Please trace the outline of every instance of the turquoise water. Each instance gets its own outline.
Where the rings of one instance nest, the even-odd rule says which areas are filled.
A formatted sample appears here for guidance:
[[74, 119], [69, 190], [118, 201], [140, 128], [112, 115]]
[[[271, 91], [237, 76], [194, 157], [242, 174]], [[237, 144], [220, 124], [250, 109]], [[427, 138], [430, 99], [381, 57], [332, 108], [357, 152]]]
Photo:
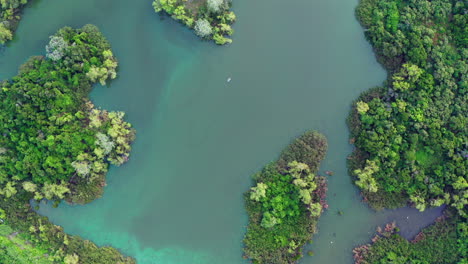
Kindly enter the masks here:
[[[345, 119], [352, 101], [361, 92], [382, 82], [386, 75], [375, 59], [371, 48], [364, 38], [362, 29], [354, 18], [354, 9], [358, 0], [291, 0], [286, 2], [278, 0], [234, 1], [234, 9], [238, 18], [233, 45], [222, 47], [200, 41], [190, 31], [168, 18], [162, 18], [153, 12], [150, 0], [47, 0], [40, 0], [26, 10], [14, 41], [0, 53], [0, 80], [14, 76], [19, 65], [32, 55], [43, 54], [49, 36], [62, 26], [80, 27], [87, 23], [96, 24], [109, 40], [120, 63], [119, 76], [109, 87], [96, 87], [92, 95], [93, 102], [105, 109], [126, 111], [129, 122], [138, 130], [130, 161], [119, 168], [110, 168], [104, 197], [84, 206], [73, 206], [62, 204], [56, 209], [44, 204], [39, 211], [70, 233], [79, 235], [100, 245], [111, 245], [144, 264], [178, 264], [247, 263], [242, 257], [242, 239], [247, 221], [243, 206], [242, 194], [250, 187], [250, 175], [277, 157], [280, 151], [295, 137], [309, 129], [315, 129], [325, 134], [329, 142], [329, 151], [321, 171], [330, 170], [336, 172], [329, 180], [329, 209], [320, 220], [319, 231], [310, 247], [315, 253], [315, 257], [305, 257], [301, 263], [352, 263], [351, 248], [369, 240], [377, 225], [396, 219], [407, 227], [409, 238], [416, 227], [427, 225], [438, 210], [420, 214], [411, 209], [375, 213], [360, 201], [359, 194], [346, 173], [346, 157], [351, 151]], [[337, 210], [343, 210], [344, 216], [337, 216]]]

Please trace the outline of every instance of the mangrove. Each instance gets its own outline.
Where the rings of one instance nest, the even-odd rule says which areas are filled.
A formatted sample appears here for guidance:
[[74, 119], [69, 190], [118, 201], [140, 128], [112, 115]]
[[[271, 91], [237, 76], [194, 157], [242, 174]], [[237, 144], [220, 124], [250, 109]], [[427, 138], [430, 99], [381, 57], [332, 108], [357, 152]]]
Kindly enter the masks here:
[[357, 9], [357, 16], [365, 30], [366, 37], [374, 47], [378, 60], [388, 70], [388, 79], [383, 85], [364, 92], [354, 103], [348, 121], [351, 132], [351, 142], [356, 146], [349, 160], [350, 174], [371, 207], [376, 209], [401, 207], [410, 204], [422, 212], [428, 207], [434, 207], [446, 204], [450, 206], [433, 225], [424, 229], [410, 242], [399, 235], [395, 224], [389, 224], [372, 239], [373, 243], [361, 246], [353, 250], [356, 264], [386, 263], [466, 263], [468, 248], [468, 227], [466, 223], [468, 215], [468, 104], [468, 30], [466, 1], [448, 0], [361, 0]]
[[87, 203], [101, 196], [105, 185], [105, 177], [110, 163], [119, 166], [128, 160], [135, 132], [129, 123], [124, 122], [124, 112], [111, 112], [96, 108], [88, 98], [94, 83], [99, 82], [104, 85], [116, 77], [117, 61], [112, 52], [110, 45], [98, 29], [92, 25], [85, 25], [82, 29], [63, 28], [51, 37], [46, 49], [46, 56], [33, 56], [20, 67], [18, 75], [0, 83], [0, 125], [0, 206], [1, 232], [4, 236], [0, 238], [0, 248], [8, 251], [1, 257], [11, 259], [3, 263], [16, 263], [14, 249], [8, 244], [24, 245], [24, 242], [33, 247], [24, 259], [36, 258], [37, 252], [47, 254], [47, 261], [54, 263], [134, 263], [133, 259], [122, 256], [117, 250], [108, 247], [100, 248], [90, 242], [75, 236], [68, 236], [61, 228], [50, 223], [47, 218], [36, 214], [30, 204], [31, 200], [40, 201], [44, 199], [58, 202], [65, 200], [71, 203]]

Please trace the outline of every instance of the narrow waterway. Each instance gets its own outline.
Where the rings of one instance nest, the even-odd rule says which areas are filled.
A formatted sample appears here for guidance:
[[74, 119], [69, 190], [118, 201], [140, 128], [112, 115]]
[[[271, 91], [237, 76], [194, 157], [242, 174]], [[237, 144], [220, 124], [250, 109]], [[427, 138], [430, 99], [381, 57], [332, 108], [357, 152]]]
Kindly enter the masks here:
[[[387, 76], [375, 59], [370, 46], [364, 39], [363, 31], [353, 16], [357, 0], [331, 0], [234, 0], [234, 10], [238, 16], [233, 44], [225, 47], [199, 41], [191, 32], [169, 18], [162, 18], [153, 12], [150, 0], [35, 0], [35, 4], [26, 10], [14, 41], [0, 52], [0, 79], [10, 78], [30, 55], [43, 54], [49, 36], [62, 26], [80, 27], [88, 22], [97, 25], [109, 40], [120, 63], [119, 78], [108, 87], [96, 87], [92, 95], [93, 101], [102, 108], [125, 111], [129, 122], [138, 130], [130, 161], [120, 168], [112, 167], [108, 175], [108, 184], [102, 198], [84, 206], [61, 205], [57, 208], [42, 204], [40, 212], [72, 234], [77, 234], [100, 245], [110, 245], [135, 258], [142, 264], [222, 264], [247, 263], [242, 257], [242, 239], [247, 221], [243, 206], [242, 194], [250, 187], [250, 176], [268, 162], [276, 159], [279, 153], [292, 139], [308, 129], [315, 129], [325, 134], [329, 142], [329, 151], [321, 169], [335, 172], [329, 179], [329, 209], [320, 220], [319, 231], [310, 247], [316, 254], [312, 257], [305, 257], [301, 263], [352, 263], [352, 248], [369, 240], [376, 226], [395, 219], [405, 224], [409, 231], [427, 225], [438, 211], [430, 211], [422, 215], [412, 208], [374, 213], [361, 202], [359, 194], [346, 173], [346, 157], [351, 151], [345, 121], [351, 102], [363, 91], [382, 82]], [[342, 210], [344, 215], [338, 216], [337, 210]]]

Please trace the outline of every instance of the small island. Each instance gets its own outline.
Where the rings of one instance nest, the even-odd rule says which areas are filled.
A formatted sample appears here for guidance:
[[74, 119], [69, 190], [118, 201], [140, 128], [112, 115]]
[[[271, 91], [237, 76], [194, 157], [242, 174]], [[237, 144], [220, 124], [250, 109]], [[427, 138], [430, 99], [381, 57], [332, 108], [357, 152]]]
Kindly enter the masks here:
[[307, 132], [297, 139], [283, 151], [278, 161], [269, 164], [260, 172], [253, 175], [254, 185], [245, 195], [245, 205], [249, 218], [249, 222], [244, 241], [244, 246], [245, 257], [258, 264], [287, 264], [297, 262], [302, 256], [302, 248], [312, 237], [316, 230], [317, 221], [324, 209], [328, 207], [325, 200], [327, 188], [325, 177], [315, 175], [327, 151], [327, 142], [324, 136], [316, 132]]
[[12, 40], [15, 31], [21, 18], [21, 12], [28, 2], [28, 0], [2, 0], [0, 3], [0, 44], [4, 44], [8, 41]]
[[399, 235], [395, 224], [388, 225], [372, 239], [373, 244], [363, 245], [354, 250], [356, 264], [385, 263], [462, 263], [468, 251], [468, 144], [467, 50], [468, 44], [467, 2], [437, 0], [405, 1], [361, 0], [356, 13], [365, 31], [366, 36], [375, 49], [379, 62], [387, 69], [389, 78], [384, 86], [374, 88], [363, 93], [354, 103], [348, 121], [351, 132], [351, 141], [356, 147], [349, 160], [350, 175], [361, 190], [365, 200], [373, 209], [394, 208], [410, 205], [423, 212], [428, 207], [449, 205], [442, 217], [431, 226], [424, 229], [410, 242]]
[[[39, 201], [45, 199], [57, 203], [64, 199], [71, 203], [87, 203], [101, 196], [105, 185], [105, 176], [110, 164], [120, 165], [128, 160], [135, 132], [129, 123], [124, 122], [124, 112], [110, 112], [96, 108], [88, 99], [94, 83], [99, 82], [103, 85], [116, 77], [117, 60], [113, 55], [110, 45], [97, 28], [92, 25], [87, 25], [80, 29], [63, 28], [50, 38], [50, 42], [46, 47], [46, 56], [38, 56], [32, 57], [20, 67], [18, 75], [9, 80], [0, 82], [0, 100], [2, 101], [0, 115], [1, 131], [0, 147], [0, 247], [12, 249], [1, 256], [3, 263], [64, 263], [68, 264], [83, 263], [135, 263], [133, 259], [123, 256], [115, 249], [108, 247], [99, 248], [91, 242], [64, 233], [61, 227], [53, 225], [46, 217], [39, 216], [30, 205], [31, 200]], [[29, 248], [20, 254], [18, 248]], [[18, 260], [24, 254], [24, 259]]]
[[229, 10], [232, 4], [231, 0], [154, 0], [153, 5], [154, 10], [158, 13], [162, 11], [181, 23], [194, 30], [197, 35], [202, 39], [213, 40], [216, 44], [221, 45], [227, 44], [233, 41], [229, 38], [234, 32], [231, 26], [236, 20], [235, 14]]

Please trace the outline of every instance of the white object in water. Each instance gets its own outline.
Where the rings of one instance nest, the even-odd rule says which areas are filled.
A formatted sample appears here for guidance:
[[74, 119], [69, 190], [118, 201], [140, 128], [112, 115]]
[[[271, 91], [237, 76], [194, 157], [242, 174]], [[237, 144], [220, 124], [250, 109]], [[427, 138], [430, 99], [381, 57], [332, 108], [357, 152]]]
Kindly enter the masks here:
[[231, 77], [230, 76], [227, 80], [228, 84], [231, 80]]

